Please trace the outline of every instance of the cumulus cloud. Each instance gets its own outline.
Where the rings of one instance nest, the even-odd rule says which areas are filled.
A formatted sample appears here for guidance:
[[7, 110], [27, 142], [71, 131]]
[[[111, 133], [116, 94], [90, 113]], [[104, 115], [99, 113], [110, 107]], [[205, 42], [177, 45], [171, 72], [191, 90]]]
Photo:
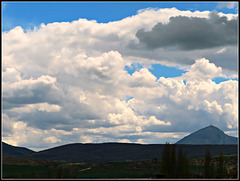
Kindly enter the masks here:
[[187, 80], [194, 79], [198, 80], [203, 79], [212, 79], [216, 77], [220, 77], [225, 76], [222, 73], [222, 69], [221, 67], [217, 67], [214, 63], [210, 63], [209, 60], [205, 59], [206, 58], [202, 58], [197, 60], [196, 60], [194, 64], [192, 65], [191, 66], [187, 73], [184, 74], [184, 76]]
[[[23, 80], [18, 78], [18, 80], [12, 83], [8, 82], [3, 82], [3, 109], [8, 109], [12, 107], [19, 106], [26, 104], [42, 103], [44, 102], [55, 103], [57, 102], [57, 98], [55, 96], [51, 96], [56, 92], [58, 88], [55, 84], [56, 78], [46, 75], [42, 75], [42, 76], [36, 79], [28, 79]], [[3, 73], [3, 80], [7, 79], [6, 74]], [[8, 69], [7, 72], [9, 71]]]
[[206, 106], [206, 110], [207, 109], [211, 112], [216, 111], [220, 114], [222, 114], [223, 111], [221, 105], [217, 105], [219, 104], [215, 101], [211, 102], [211, 103], [206, 100], [203, 101], [204, 106]]
[[140, 87], [142, 86], [147, 87], [151, 86], [151, 87], [155, 85], [157, 79], [147, 68], [143, 68], [138, 71], [136, 71], [132, 74], [131, 79], [130, 86], [136, 87]]
[[63, 136], [64, 135], [62, 130], [51, 129], [49, 130], [43, 130], [30, 127], [25, 122], [21, 121], [17, 121], [13, 123], [12, 128], [12, 133], [3, 137], [3, 141], [4, 141], [12, 145], [18, 146], [19, 145], [25, 146], [31, 149], [37, 150], [51, 147], [61, 141], [59, 137]]
[[[38, 77], [48, 70], [48, 74], [54, 74], [59, 71], [70, 72], [76, 74], [73, 68], [76, 65], [70, 60], [78, 56], [78, 58], [86, 56], [98, 56], [105, 52], [109, 52], [116, 49], [121, 55], [133, 61], [138, 62], [141, 60], [148, 63], [155, 61], [168, 65], [192, 65], [196, 59], [203, 57], [213, 60], [217, 60], [215, 65], [223, 67], [222, 68], [236, 71], [237, 53], [237, 49], [235, 45], [230, 45], [227, 52], [222, 53], [220, 57], [216, 53], [219, 49], [219, 47], [208, 49], [195, 49], [191, 51], [179, 51], [179, 49], [165, 48], [158, 48], [150, 51], [143, 48], [128, 48], [132, 46], [139, 45], [139, 40], [136, 36], [137, 31], [144, 29], [148, 34], [157, 23], [162, 24], [164, 26], [168, 26], [171, 18], [182, 17], [186, 19], [196, 19], [209, 21], [209, 11], [197, 11], [193, 12], [189, 11], [181, 11], [175, 8], [155, 9], [149, 8], [139, 11], [136, 15], [117, 21], [101, 24], [93, 20], [89, 21], [85, 19], [81, 19], [71, 22], [56, 22], [45, 25], [43, 24], [39, 27], [25, 33], [21, 27], [17, 27], [9, 31], [3, 33], [3, 52], [4, 57], [3, 66], [3, 70], [9, 67], [10, 63], [12, 68], [21, 69], [21, 74], [28, 79], [31, 76]], [[224, 28], [220, 31], [217, 28], [217, 32], [223, 32], [229, 23], [238, 20], [238, 14], [230, 14], [216, 13], [220, 20], [226, 20], [227, 25], [214, 23], [220, 28]], [[235, 35], [225, 35], [218, 40], [223, 40], [224, 37], [235, 36]], [[186, 41], [190, 42], [189, 37]], [[12, 50], [14, 48], [14, 54]], [[21, 52], [25, 52], [23, 55]]]
[[161, 47], [164, 48], [172, 47], [177, 49], [184, 50], [204, 49], [217, 47], [229, 45], [237, 45], [237, 29], [238, 19], [227, 20], [225, 16], [221, 17], [217, 14], [218, 13], [214, 11], [209, 14], [209, 18], [188, 17], [184, 16], [171, 17], [168, 24], [159, 23], [154, 26], [151, 31], [146, 31], [143, 29], [138, 30], [136, 36], [142, 44], [146, 45], [147, 48], [152, 49]]
[[[226, 131], [235, 131], [238, 126], [238, 104], [237, 99], [238, 81], [230, 80], [217, 84], [211, 80], [216, 77], [226, 76], [223, 70], [236, 68], [237, 61], [234, 57], [237, 52], [234, 45], [198, 50], [185, 51], [160, 48], [153, 50], [128, 48], [131, 42], [138, 43], [135, 33], [142, 28], [152, 33], [152, 27], [157, 24], [164, 27], [183, 18], [187, 23], [198, 22], [209, 23], [210, 29], [216, 26], [228, 28], [231, 21], [234, 25], [236, 15], [217, 15], [213, 13], [212, 17], [208, 18], [209, 11], [199, 12], [181, 11], [173, 9], [148, 9], [139, 11], [137, 15], [118, 21], [101, 24], [83, 19], [71, 22], [44, 24], [32, 31], [24, 32], [21, 27], [17, 27], [8, 32], [3, 33], [2, 85], [3, 121], [3, 140], [10, 144], [26, 146], [35, 149], [46, 148], [72, 142], [111, 142], [115, 141], [149, 143], [163, 143], [167, 141], [174, 142], [191, 132], [208, 125], [210, 120], [215, 125]], [[150, 72], [151, 63], [160, 62], [169, 65], [190, 65], [185, 67], [186, 71], [182, 76], [169, 78], [162, 77], [158, 78]], [[129, 74], [124, 68], [135, 62], [150, 66], [144, 66]], [[215, 53], [222, 50], [219, 54]]]
[[[197, 127], [203, 127], [211, 123], [218, 126], [223, 129], [228, 130], [236, 129], [238, 117], [237, 112], [238, 104], [235, 98], [237, 97], [237, 81], [227, 81], [217, 84], [210, 79], [222, 74], [221, 68], [216, 66], [207, 59], [203, 58], [198, 60], [190, 67], [186, 73], [179, 77], [167, 78], [161, 77], [157, 80], [146, 68], [141, 69], [131, 75], [126, 73], [122, 74], [130, 80], [126, 81], [121, 81], [121, 85], [115, 84], [120, 90], [114, 91], [106, 91], [95, 89], [96, 92], [89, 92], [77, 85], [64, 88], [58, 84], [57, 90], [61, 89], [65, 93], [59, 105], [47, 103], [30, 103], [20, 107], [14, 107], [5, 111], [4, 116], [4, 130], [9, 134], [3, 138], [10, 143], [29, 145], [34, 143], [28, 140], [28, 135], [32, 135], [35, 140], [41, 140], [43, 146], [55, 145], [68, 143], [69, 138], [73, 142], [92, 142], [119, 141], [145, 143], [157, 143], [156, 138], [164, 142], [169, 139], [173, 142]], [[137, 82], [138, 76], [143, 76], [140, 80], [144, 80], [146, 75], [147, 81], [138, 86], [131, 86], [128, 82]], [[128, 101], [120, 99], [124, 94], [135, 97]], [[119, 82], [123, 77], [111, 76], [111, 82]], [[102, 82], [102, 86], [107, 88], [109, 84]], [[68, 85], [69, 82], [61, 82], [61, 84]], [[149, 86], [149, 82], [154, 84], [154, 86]], [[21, 133], [24, 139], [20, 140]], [[112, 59], [108, 59], [110, 65]], [[35, 148], [41, 145], [35, 144]], [[57, 84], [56, 80], [51, 82]], [[186, 83], [182, 82], [186, 79]], [[123, 67], [118, 68], [123, 70]], [[121, 91], [121, 94], [116, 93]]]

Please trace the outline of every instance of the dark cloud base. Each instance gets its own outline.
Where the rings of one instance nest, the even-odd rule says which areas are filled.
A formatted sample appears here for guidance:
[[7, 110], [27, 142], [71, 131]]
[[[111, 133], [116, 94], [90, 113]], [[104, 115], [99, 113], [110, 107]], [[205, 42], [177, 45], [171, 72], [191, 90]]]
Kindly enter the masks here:
[[171, 17], [168, 24], [159, 23], [154, 26], [151, 31], [146, 31], [143, 29], [137, 30], [136, 37], [140, 40], [140, 44], [146, 45], [144, 47], [148, 49], [163, 48], [167, 48], [171, 47], [176, 49], [185, 50], [191, 50], [213, 48], [222, 46], [233, 45], [237, 45], [237, 34], [238, 18], [228, 21], [226, 16], [220, 17], [216, 11], [212, 11], [209, 15], [209, 19], [205, 18], [191, 17], [179, 16], [175, 17]]

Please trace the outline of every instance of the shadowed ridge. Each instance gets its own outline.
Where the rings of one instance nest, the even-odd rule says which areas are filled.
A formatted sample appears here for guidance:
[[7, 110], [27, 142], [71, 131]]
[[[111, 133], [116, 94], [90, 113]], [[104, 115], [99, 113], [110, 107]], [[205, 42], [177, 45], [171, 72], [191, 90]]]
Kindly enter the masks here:
[[36, 152], [27, 148], [23, 147], [19, 147], [10, 145], [4, 142], [2, 142], [2, 156], [11, 157], [28, 157], [28, 155], [35, 153], [36, 153]]
[[[21, 154], [21, 158], [36, 159], [52, 161], [76, 162], [78, 163], [82, 162], [85, 163], [90, 162], [94, 163], [115, 162], [119, 162], [133, 160], [131, 161], [161, 158], [161, 154], [165, 144], [146, 144], [124, 143], [72, 143], [70, 144], [64, 145], [47, 149], [41, 151], [35, 152], [27, 150], [28, 154], [27, 155]], [[200, 158], [204, 157], [206, 149], [209, 149], [212, 155], [219, 155], [221, 151], [223, 154], [230, 155], [238, 153], [238, 145], [191, 145], [187, 144], [183, 145], [177, 144], [175, 148], [181, 147], [184, 153], [190, 158]], [[8, 146], [12, 149], [3, 149], [3, 156], [9, 155], [8, 151], [10, 151], [13, 149], [17, 149], [13, 152], [19, 154], [19, 148], [25, 150], [26, 152], [26, 148], [17, 147], [4, 144], [4, 146]], [[9, 157], [19, 157], [19, 155], [12, 155]]]
[[216, 127], [212, 125], [210, 125], [195, 132], [183, 138], [174, 144], [191, 144], [193, 145], [208, 144], [226, 145], [231, 144], [238, 144], [238, 138], [230, 136], [224, 133], [223, 131]]

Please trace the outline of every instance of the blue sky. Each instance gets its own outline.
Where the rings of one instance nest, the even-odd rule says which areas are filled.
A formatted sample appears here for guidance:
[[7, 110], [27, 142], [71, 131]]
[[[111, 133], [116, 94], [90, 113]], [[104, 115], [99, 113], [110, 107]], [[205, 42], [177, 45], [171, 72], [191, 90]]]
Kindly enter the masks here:
[[139, 2], [2, 2], [2, 57], [2, 80], [3, 90], [2, 95], [3, 141], [9, 144], [23, 146], [36, 150], [77, 142], [83, 143], [104, 142], [130, 142], [147, 144], [168, 142], [173, 143], [192, 132], [209, 125], [210, 122], [232, 136], [237, 136], [238, 132], [238, 35], [237, 31], [238, 21], [238, 2], [232, 2], [223, 3], [211, 2]]
[[129, 16], [135, 15], [139, 9], [152, 8], [170, 8], [175, 7], [180, 10], [198, 11], [202, 11], [209, 10], [209, 11], [216, 10], [220, 12], [227, 13], [237, 13], [237, 6], [231, 9], [226, 7], [218, 8], [219, 3], [215, 2], [167, 2], [169, 3], [161, 2], [138, 2], [132, 1], [134, 2], [2, 2], [2, 14], [3, 22], [2, 31], [7, 31], [17, 26], [21, 26], [25, 29], [31, 29], [35, 26], [38, 26], [42, 23], [46, 24], [54, 22], [61, 22], [77, 20], [80, 18], [85, 18], [89, 20], [95, 20], [100, 23], [106, 23], [110, 21], [117, 21]]
[[[166, 78], [172, 77], [176, 77], [180, 76], [184, 73], [186, 73], [186, 71], [181, 69], [175, 68], [177, 67], [172, 67], [159, 64], [151, 64], [151, 67], [149, 67], [149, 71], [158, 78], [160, 78], [162, 76]], [[144, 65], [137, 63], [136, 64], [132, 64], [131, 67], [126, 66], [125, 69], [126, 71], [127, 69], [128, 73], [132, 75], [136, 70], [139, 70], [144, 67]]]

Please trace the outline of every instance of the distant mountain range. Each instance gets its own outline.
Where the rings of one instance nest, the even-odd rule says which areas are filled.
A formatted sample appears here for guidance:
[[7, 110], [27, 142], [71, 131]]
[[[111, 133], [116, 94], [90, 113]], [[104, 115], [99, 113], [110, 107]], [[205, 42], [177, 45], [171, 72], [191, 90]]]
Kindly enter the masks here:
[[[91, 162], [95, 163], [106, 162], [111, 162], [133, 160], [131, 161], [150, 159], [161, 158], [161, 154], [165, 144], [145, 144], [123, 143], [97, 143], [99, 144], [91, 143], [83, 144], [79, 143], [69, 144], [56, 147], [36, 152], [23, 147], [12, 146], [2, 142], [2, 156], [7, 157], [17, 157], [38, 159], [45, 160], [55, 161], [78, 162]], [[201, 138], [202, 133], [211, 135], [212, 131], [217, 133], [219, 132], [218, 128], [212, 127], [207, 127], [196, 132], [191, 135], [188, 136], [176, 143], [176, 150], [181, 147], [184, 154], [185, 154], [190, 158], [201, 158], [205, 156], [206, 150], [209, 150], [212, 156], [222, 153], [227, 155], [232, 154], [238, 154], [238, 146], [235, 141], [234, 144], [225, 144], [228, 143], [234, 143], [232, 142], [227, 142], [226, 138], [222, 136], [222, 133], [217, 136], [224, 140], [221, 145], [219, 142], [214, 142], [214, 143], [206, 141], [206, 139], [209, 137]], [[190, 139], [191, 141], [195, 140], [193, 138], [197, 139], [194, 143], [199, 145], [187, 144], [192, 142], [185, 142], [185, 144], [181, 144], [186, 140]], [[200, 144], [202, 139], [207, 143], [205, 144]], [[210, 138], [217, 141], [219, 140], [215, 138]], [[198, 137], [200, 134], [200, 138]]]
[[205, 144], [203, 145], [210, 144], [225, 145], [234, 144], [238, 144], [238, 138], [230, 136], [224, 133], [223, 131], [216, 127], [212, 125], [209, 126], [204, 128], [203, 128], [185, 137], [177, 142], [175, 143], [178, 144], [185, 144], [200, 145]]

